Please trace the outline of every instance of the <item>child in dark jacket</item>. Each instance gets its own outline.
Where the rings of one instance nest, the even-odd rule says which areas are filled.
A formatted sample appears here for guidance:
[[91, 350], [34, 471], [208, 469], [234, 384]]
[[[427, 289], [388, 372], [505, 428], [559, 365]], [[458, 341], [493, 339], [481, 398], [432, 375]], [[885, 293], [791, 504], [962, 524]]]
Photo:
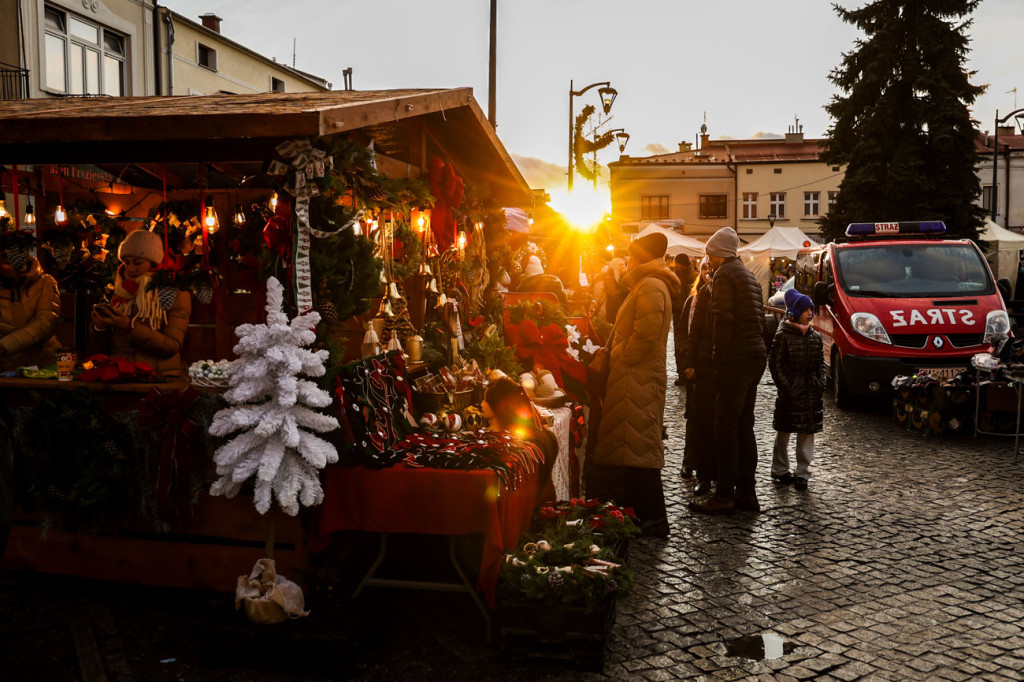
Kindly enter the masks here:
[[[823, 394], [826, 378], [822, 338], [809, 326], [815, 310], [811, 299], [792, 288], [785, 295], [787, 309], [786, 318], [776, 332], [769, 359], [769, 368], [778, 391], [774, 412], [773, 427], [777, 432], [771, 471], [772, 480], [780, 484], [794, 483], [797, 490], [806, 490], [810, 475], [809, 468], [813, 459], [814, 434], [823, 429]], [[796, 475], [790, 472], [788, 448], [791, 433], [796, 433]]]

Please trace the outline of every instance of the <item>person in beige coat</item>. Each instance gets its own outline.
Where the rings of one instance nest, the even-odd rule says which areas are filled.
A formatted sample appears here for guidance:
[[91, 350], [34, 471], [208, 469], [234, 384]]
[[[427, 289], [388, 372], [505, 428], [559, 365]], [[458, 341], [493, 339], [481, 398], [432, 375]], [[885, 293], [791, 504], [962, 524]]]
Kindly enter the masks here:
[[159, 235], [141, 228], [128, 235], [119, 247], [118, 255], [122, 263], [115, 276], [114, 293], [110, 303], [97, 306], [91, 313], [93, 332], [90, 350], [128, 359], [133, 362], [146, 364], [153, 367], [159, 377], [176, 377], [181, 375], [181, 361], [180, 350], [186, 333], [191, 312], [191, 298], [188, 292], [178, 290], [169, 308], [162, 306], [155, 289], [146, 289], [152, 275], [164, 258], [163, 244]]
[[610, 351], [609, 371], [595, 451], [586, 473], [586, 495], [615, 501], [618, 505], [634, 507], [645, 535], [666, 537], [669, 531], [661, 479], [664, 457], [662, 426], [667, 384], [666, 362], [667, 340], [672, 321], [672, 299], [681, 287], [678, 278], [663, 261], [668, 239], [662, 234], [651, 234], [633, 241], [630, 246], [625, 279], [630, 291], [617, 314], [608, 344]]
[[24, 366], [46, 367], [54, 363], [59, 343], [55, 334], [59, 317], [60, 301], [57, 283], [53, 277], [44, 273], [37, 259], [28, 256], [21, 269], [11, 264], [5, 251], [3, 262], [0, 266], [0, 370], [9, 371]]

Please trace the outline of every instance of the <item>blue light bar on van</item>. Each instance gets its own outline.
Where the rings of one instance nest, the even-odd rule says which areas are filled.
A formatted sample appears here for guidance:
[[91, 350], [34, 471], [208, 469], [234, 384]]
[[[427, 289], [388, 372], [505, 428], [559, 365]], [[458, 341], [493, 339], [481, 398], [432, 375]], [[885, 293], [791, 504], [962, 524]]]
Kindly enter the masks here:
[[921, 222], [892, 222], [870, 223], [850, 223], [846, 230], [846, 237], [888, 236], [909, 235], [940, 235], [946, 233], [946, 227], [942, 221], [925, 221]]

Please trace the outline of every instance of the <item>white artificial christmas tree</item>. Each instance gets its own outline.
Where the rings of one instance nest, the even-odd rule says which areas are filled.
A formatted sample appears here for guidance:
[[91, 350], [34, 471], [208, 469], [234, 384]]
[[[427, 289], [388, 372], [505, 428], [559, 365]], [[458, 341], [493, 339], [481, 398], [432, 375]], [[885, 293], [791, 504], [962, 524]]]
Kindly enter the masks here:
[[296, 516], [300, 506], [313, 506], [321, 503], [324, 496], [317, 471], [339, 459], [335, 446], [310, 432], [324, 433], [338, 428], [338, 421], [311, 408], [326, 408], [332, 401], [330, 394], [302, 376], [316, 377], [324, 374], [328, 350], [312, 351], [305, 348], [316, 339], [313, 329], [320, 320], [319, 313], [310, 312], [290, 320], [283, 310], [283, 287], [276, 278], [267, 281], [267, 319], [264, 325], [243, 324], [235, 330], [240, 340], [233, 350], [239, 357], [231, 362], [229, 388], [224, 397], [233, 405], [216, 413], [209, 433], [219, 436], [238, 435], [218, 449], [214, 457], [218, 479], [211, 487], [210, 494], [234, 497], [247, 479], [255, 476], [255, 507], [263, 515], [269, 510], [273, 494], [286, 514]]

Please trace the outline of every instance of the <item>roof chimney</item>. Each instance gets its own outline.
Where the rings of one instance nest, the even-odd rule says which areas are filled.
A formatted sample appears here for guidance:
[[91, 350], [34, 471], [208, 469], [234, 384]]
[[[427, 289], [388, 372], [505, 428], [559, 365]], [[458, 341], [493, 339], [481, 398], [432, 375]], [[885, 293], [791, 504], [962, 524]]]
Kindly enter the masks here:
[[998, 127], [998, 135], [1001, 137], [1014, 136], [1015, 132], [1014, 127], [1010, 125], [1002, 125]]
[[688, 152], [692, 150], [692, 143], [687, 142], [683, 141], [678, 143], [678, 152]]
[[220, 26], [222, 18], [213, 13], [209, 13], [200, 16], [200, 19], [204, 27], [213, 31], [219, 34], [221, 31]]

